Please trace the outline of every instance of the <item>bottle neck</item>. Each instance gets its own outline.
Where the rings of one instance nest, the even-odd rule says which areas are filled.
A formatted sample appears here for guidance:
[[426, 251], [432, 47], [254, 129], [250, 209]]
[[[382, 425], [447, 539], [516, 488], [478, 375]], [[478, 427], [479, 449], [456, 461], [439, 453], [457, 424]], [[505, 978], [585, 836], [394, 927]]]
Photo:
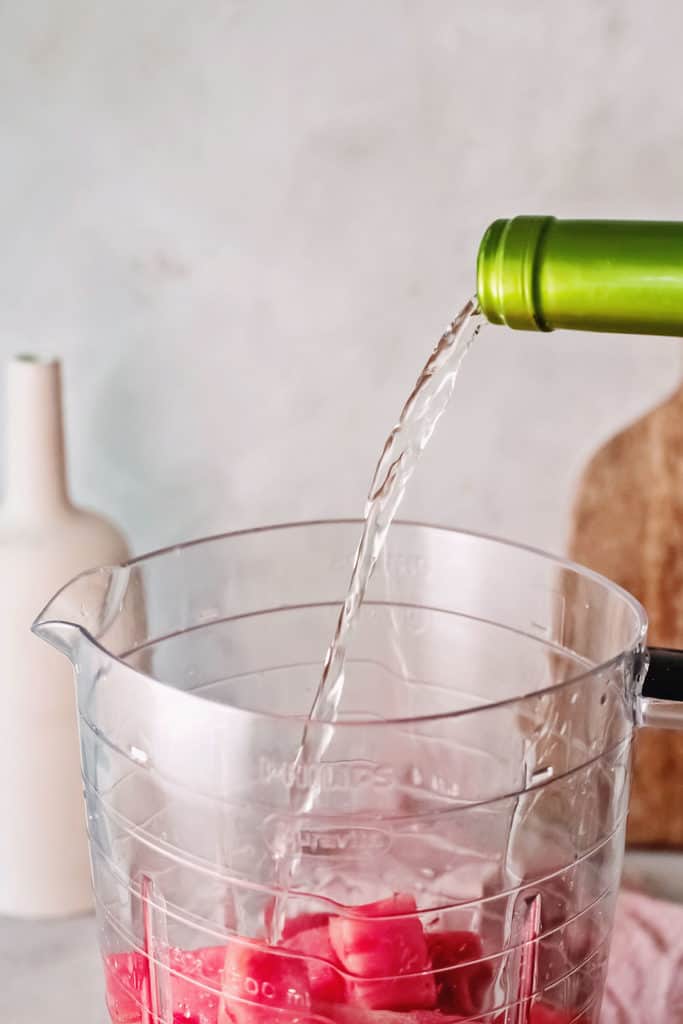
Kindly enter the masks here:
[[66, 474], [62, 410], [60, 366], [58, 362], [45, 362], [26, 356], [15, 359], [9, 364], [7, 398], [7, 472], [6, 507], [32, 518], [67, 507], [69, 503]]
[[480, 308], [489, 321], [517, 329], [549, 331], [557, 328], [655, 335], [683, 336], [683, 222], [572, 220], [525, 216], [494, 222], [486, 232], [478, 252], [477, 289]]

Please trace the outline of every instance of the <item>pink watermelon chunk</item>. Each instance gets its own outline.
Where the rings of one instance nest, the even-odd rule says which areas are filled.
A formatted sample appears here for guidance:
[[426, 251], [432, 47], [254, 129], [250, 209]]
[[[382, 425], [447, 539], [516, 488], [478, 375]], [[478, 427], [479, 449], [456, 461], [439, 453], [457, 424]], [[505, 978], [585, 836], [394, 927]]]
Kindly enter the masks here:
[[[529, 1024], [588, 1024], [588, 1020], [583, 1016], [577, 1018], [574, 1010], [568, 1010], [558, 1009], [548, 1004], [540, 1002], [536, 1002], [531, 1006], [529, 1014]], [[494, 1024], [505, 1024], [504, 1016], [497, 1016], [494, 1021]]]
[[[282, 930], [282, 941], [287, 940], [302, 931], [320, 927], [327, 926], [330, 917], [330, 913], [317, 912], [315, 913], [303, 913], [287, 919]], [[267, 934], [269, 932], [274, 908], [274, 901], [271, 901], [267, 906], [264, 913], [264, 920]]]
[[113, 1024], [140, 1024], [143, 1012], [143, 1006], [149, 1006], [149, 975], [147, 958], [141, 953], [134, 952], [108, 955], [104, 960], [104, 968], [106, 992], [106, 1005]]
[[574, 1011], [561, 1010], [544, 1003], [536, 1003], [531, 1007], [530, 1018], [530, 1024], [571, 1024], [587, 1024], [584, 1017], [576, 1018]]
[[415, 1024], [456, 1024], [466, 1019], [458, 1015], [445, 1014], [439, 1011], [415, 1011], [411, 1016]]
[[217, 1024], [223, 971], [226, 951], [224, 946], [219, 946], [190, 951], [185, 951], [175, 948], [170, 949], [168, 959], [171, 976], [170, 980], [174, 1015], [187, 1024]]
[[[222, 971], [225, 959], [225, 947], [210, 947], [189, 951], [172, 948], [168, 951], [168, 962], [173, 1015], [186, 1024], [217, 1024]], [[143, 953], [113, 954], [105, 959], [106, 1003], [113, 1024], [141, 1024], [145, 1021], [147, 1009], [150, 1005], [148, 960], [144, 954]], [[163, 976], [163, 968], [159, 973]]]
[[332, 1009], [332, 1018], [336, 1024], [458, 1024], [465, 1019], [459, 1016], [446, 1015], [437, 1010], [420, 1010], [409, 1012], [402, 1012], [365, 1009], [361, 1007], [340, 1007]]
[[431, 1009], [436, 1005], [436, 986], [430, 970], [431, 964], [422, 924], [418, 917], [393, 915], [415, 915], [417, 908], [414, 898], [406, 894], [396, 894], [390, 898], [370, 904], [349, 908], [355, 917], [332, 917], [329, 922], [329, 933], [332, 946], [344, 969], [357, 979], [347, 983], [347, 1002], [378, 1010]]
[[435, 977], [439, 1007], [447, 1012], [467, 1016], [473, 1015], [480, 1010], [493, 977], [493, 971], [490, 962], [470, 963], [481, 958], [483, 954], [482, 941], [476, 933], [468, 931], [443, 931], [432, 933], [426, 936], [432, 966], [436, 972]]
[[310, 1006], [309, 978], [305, 962], [298, 958], [289, 956], [283, 951], [257, 941], [233, 940], [227, 946], [223, 978], [223, 995], [219, 1017], [220, 1024], [273, 1024], [305, 1019]]
[[302, 914], [287, 920], [284, 926], [282, 937], [284, 941], [295, 936], [300, 932], [327, 926], [331, 915], [323, 913], [314, 913], [310, 914]]
[[342, 967], [330, 940], [329, 928], [326, 921], [323, 925], [296, 932], [284, 942], [286, 948], [302, 954], [309, 958], [305, 961], [308, 977], [310, 994], [314, 1005], [319, 1003], [332, 1004], [345, 1001], [345, 980], [336, 968]]

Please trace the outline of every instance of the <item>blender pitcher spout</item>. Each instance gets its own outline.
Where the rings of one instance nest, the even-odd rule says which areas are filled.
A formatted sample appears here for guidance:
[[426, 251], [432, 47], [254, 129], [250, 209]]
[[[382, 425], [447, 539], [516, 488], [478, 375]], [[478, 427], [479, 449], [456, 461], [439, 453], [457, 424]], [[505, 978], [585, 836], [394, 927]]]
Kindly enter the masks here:
[[131, 579], [131, 567], [126, 565], [100, 568], [83, 573], [60, 589], [38, 615], [30, 628], [35, 635], [57, 649], [76, 665], [83, 641], [94, 641], [112, 653], [121, 653], [111, 650], [115, 626], [123, 610]]
[[52, 618], [49, 604], [31, 624], [31, 632], [66, 656], [75, 666], [77, 659], [77, 652], [80, 646], [79, 642], [82, 635], [80, 628], [74, 623]]

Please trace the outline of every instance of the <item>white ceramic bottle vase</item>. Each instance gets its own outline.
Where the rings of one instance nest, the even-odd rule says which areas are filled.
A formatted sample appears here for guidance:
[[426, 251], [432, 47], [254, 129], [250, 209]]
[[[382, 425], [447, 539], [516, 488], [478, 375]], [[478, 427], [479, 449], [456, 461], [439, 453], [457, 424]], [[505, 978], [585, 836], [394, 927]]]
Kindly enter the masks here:
[[47, 599], [75, 574], [93, 566], [117, 563], [127, 558], [126, 542], [116, 528], [98, 516], [75, 508], [69, 500], [65, 467], [59, 364], [21, 356], [9, 364], [7, 398], [7, 477], [4, 503], [0, 507], [0, 914], [28, 917], [52, 917], [80, 913], [90, 908], [92, 899], [80, 770], [78, 734], [72, 672], [67, 662], [30, 633], [31, 622]]

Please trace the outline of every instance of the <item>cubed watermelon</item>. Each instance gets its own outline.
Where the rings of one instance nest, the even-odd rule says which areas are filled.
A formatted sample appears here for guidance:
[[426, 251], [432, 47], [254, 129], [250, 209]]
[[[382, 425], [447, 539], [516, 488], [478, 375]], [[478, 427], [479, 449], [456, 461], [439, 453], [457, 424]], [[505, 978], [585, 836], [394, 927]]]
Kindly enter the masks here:
[[223, 975], [223, 994], [219, 1019], [220, 1024], [274, 1024], [303, 1019], [310, 1007], [309, 979], [305, 961], [297, 957], [288, 956], [284, 950], [273, 948], [261, 942], [234, 939], [228, 944]]
[[189, 1024], [217, 1024], [223, 971], [226, 952], [224, 945], [189, 951], [173, 948], [169, 951], [168, 960], [170, 975], [173, 1009], [175, 1015]]
[[396, 894], [390, 898], [366, 905], [349, 908], [353, 916], [335, 916], [329, 920], [329, 930], [332, 946], [345, 970], [356, 978], [347, 984], [347, 999], [350, 1003], [374, 1009], [398, 1010], [429, 1009], [436, 1005], [436, 992], [427, 945], [422, 925], [416, 914], [417, 907], [413, 897], [406, 894]]
[[445, 1014], [437, 1010], [419, 1010], [409, 1015], [414, 1024], [458, 1024], [466, 1019], [458, 1015]]
[[[588, 1024], [588, 1019], [583, 1016], [577, 1017], [576, 1012], [571, 1010], [558, 1009], [546, 1003], [536, 1002], [530, 1007], [528, 1019], [528, 1024]], [[504, 1015], [499, 1015], [494, 1019], [493, 1024], [505, 1024], [505, 1019]]]
[[401, 1012], [380, 1010], [372, 1010], [358, 1006], [350, 1007], [343, 1007], [339, 1006], [330, 1012], [335, 1024], [458, 1024], [465, 1019], [459, 1016], [446, 1015], [437, 1010], [422, 1010]]
[[106, 1005], [113, 1024], [141, 1024], [143, 1013], [143, 1007], [149, 1007], [149, 975], [147, 958], [141, 953], [134, 952], [108, 955], [104, 960], [104, 966], [106, 997]]
[[324, 913], [312, 913], [310, 914], [302, 914], [287, 920], [283, 928], [282, 939], [286, 940], [295, 936], [302, 931], [306, 931], [323, 927], [327, 927], [331, 915]]
[[492, 965], [487, 961], [481, 961], [483, 950], [480, 936], [470, 931], [442, 931], [427, 934], [426, 939], [436, 984], [439, 1007], [446, 1012], [471, 1016], [480, 1010], [493, 977]]
[[587, 1024], [585, 1017], [577, 1018], [574, 1011], [558, 1009], [547, 1004], [538, 1002], [532, 1005], [529, 1020], [529, 1024]]
[[[209, 947], [190, 951], [170, 948], [167, 960], [173, 1014], [186, 1024], [217, 1024], [221, 979], [225, 957], [225, 947]], [[144, 1024], [150, 1003], [148, 961], [144, 954], [143, 953], [115, 954], [105, 958], [106, 1002], [113, 1024]], [[166, 976], [162, 967], [156, 970], [162, 980]]]
[[323, 925], [295, 932], [295, 934], [284, 942], [285, 947], [306, 956], [305, 964], [308, 973], [309, 989], [313, 1004], [325, 1003], [334, 1004], [345, 1000], [345, 979], [336, 968], [342, 967], [331, 943], [327, 921]]
[[[313, 913], [303, 913], [287, 919], [284, 924], [281, 937], [283, 941], [292, 937], [302, 931], [320, 927], [327, 926], [330, 917], [330, 913], [317, 912]], [[267, 935], [270, 931], [275, 902], [273, 899], [266, 907], [264, 914], [264, 920]]]

